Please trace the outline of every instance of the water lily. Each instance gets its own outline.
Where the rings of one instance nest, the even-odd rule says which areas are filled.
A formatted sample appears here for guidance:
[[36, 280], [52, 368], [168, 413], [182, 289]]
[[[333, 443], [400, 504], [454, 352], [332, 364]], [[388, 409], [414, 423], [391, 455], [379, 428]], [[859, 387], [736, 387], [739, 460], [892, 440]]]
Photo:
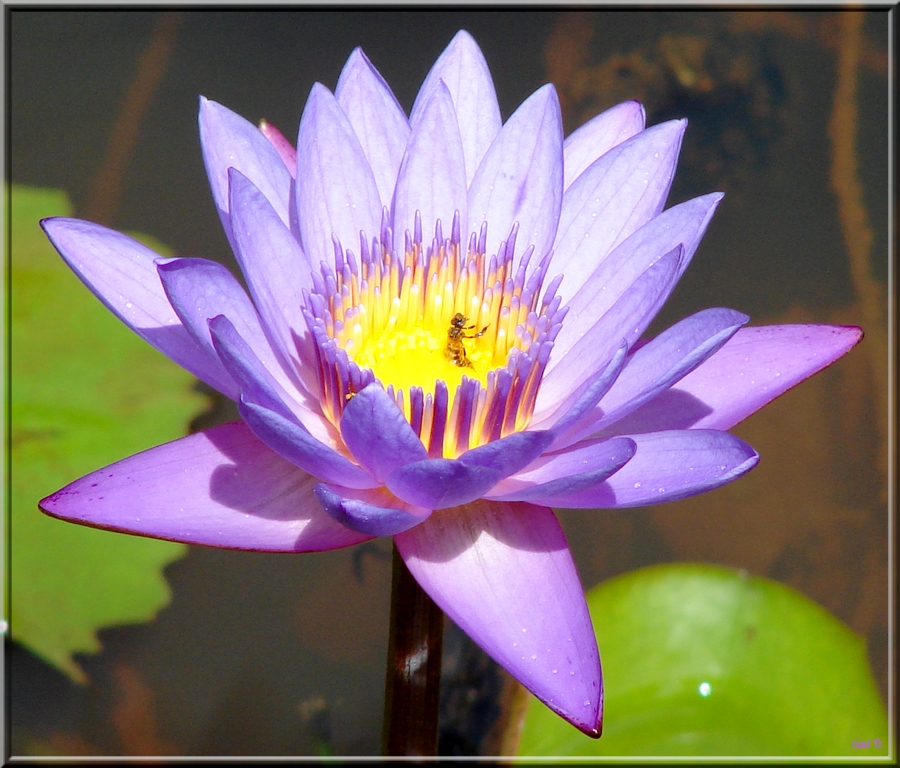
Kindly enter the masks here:
[[414, 577], [446, 614], [546, 705], [589, 735], [600, 735], [603, 689], [595, 635], [565, 536], [551, 508], [621, 508], [680, 499], [733, 481], [757, 464], [757, 452], [725, 430], [840, 356], [861, 338], [856, 328], [811, 325], [746, 327], [747, 315], [720, 307], [696, 313], [649, 340], [641, 337], [687, 267], [722, 195], [710, 194], [664, 209], [686, 123], [682, 119], [645, 128], [643, 107], [632, 101], [607, 110], [564, 139], [557, 95], [549, 84], [536, 92], [503, 124], [489, 71], [474, 39], [460, 31], [429, 72], [408, 117], [361, 49], [351, 53], [334, 92], [314, 84], [302, 116], [295, 148], [267, 122], [258, 127], [211, 100], [202, 99], [199, 119], [203, 154], [216, 206], [248, 290], [223, 266], [200, 258], [164, 258], [125, 235], [86, 221], [58, 217], [42, 223], [52, 243], [89, 289], [141, 337], [238, 404], [241, 420], [161, 445], [79, 479], [40, 503], [50, 515], [96, 527], [210, 546], [271, 552], [320, 552], [390, 535]]

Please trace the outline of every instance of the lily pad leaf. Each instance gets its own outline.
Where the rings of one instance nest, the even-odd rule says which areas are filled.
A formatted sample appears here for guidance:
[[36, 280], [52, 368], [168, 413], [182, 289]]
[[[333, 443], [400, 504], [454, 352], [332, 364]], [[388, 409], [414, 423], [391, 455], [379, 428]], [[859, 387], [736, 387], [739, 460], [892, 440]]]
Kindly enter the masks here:
[[[171, 597], [161, 569], [188, 551], [183, 545], [112, 533], [54, 520], [38, 511], [37, 502], [82, 475], [131, 454], [186, 434], [189, 421], [202, 407], [205, 399], [193, 388], [193, 378], [127, 329], [82, 285], [51, 246], [38, 224], [41, 217], [71, 214], [65, 193], [13, 185], [9, 191], [11, 204], [10, 325], [10, 549], [10, 636], [80, 683], [86, 679], [71, 654], [101, 650], [95, 633], [99, 627], [150, 620]], [[161, 252], [159, 244], [140, 239]]]
[[519, 746], [519, 756], [652, 757], [872, 757], [887, 756], [889, 734], [886, 714], [867, 661], [864, 641], [819, 605], [784, 585], [719, 566], [692, 564], [652, 566], [609, 580], [589, 592], [587, 597], [601, 652], [606, 696], [603, 735], [599, 740], [589, 739], [534, 700], [529, 705]]

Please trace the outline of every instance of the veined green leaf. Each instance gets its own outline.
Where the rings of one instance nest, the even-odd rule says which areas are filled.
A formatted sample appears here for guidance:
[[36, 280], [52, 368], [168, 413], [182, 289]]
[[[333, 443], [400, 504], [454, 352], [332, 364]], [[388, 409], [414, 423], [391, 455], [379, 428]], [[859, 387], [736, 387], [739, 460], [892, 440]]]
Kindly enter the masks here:
[[[190, 418], [203, 406], [203, 399], [192, 387], [194, 378], [123, 326], [78, 280], [49, 243], [38, 223], [44, 217], [70, 214], [70, 206], [63, 192], [15, 186], [11, 186], [10, 353], [11, 542], [10, 629], [12, 637], [80, 682], [85, 678], [71, 654], [100, 650], [95, 632], [99, 627], [150, 620], [171, 599], [162, 569], [187, 551], [184, 545], [101, 531], [50, 518], [38, 511], [37, 501], [84, 474], [149, 447], [185, 435]], [[160, 244], [139, 238], [162, 254]]]

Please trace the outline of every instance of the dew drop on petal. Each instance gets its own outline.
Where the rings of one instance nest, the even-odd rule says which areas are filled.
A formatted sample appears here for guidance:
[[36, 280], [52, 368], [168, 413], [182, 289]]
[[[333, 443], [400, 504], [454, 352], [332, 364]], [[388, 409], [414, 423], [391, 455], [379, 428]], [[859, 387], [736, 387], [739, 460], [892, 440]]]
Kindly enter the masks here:
[[636, 489], [640, 488], [643, 485], [639, 482], [635, 482], [633, 487]]
[[557, 669], [553, 669], [552, 672], [552, 674], [557, 674]]
[[531, 657], [532, 660], [536, 660], [537, 659], [537, 655], [536, 654], [532, 654]]
[[583, 704], [583, 706], [587, 707], [590, 706], [590, 702], [589, 700], [585, 700]]

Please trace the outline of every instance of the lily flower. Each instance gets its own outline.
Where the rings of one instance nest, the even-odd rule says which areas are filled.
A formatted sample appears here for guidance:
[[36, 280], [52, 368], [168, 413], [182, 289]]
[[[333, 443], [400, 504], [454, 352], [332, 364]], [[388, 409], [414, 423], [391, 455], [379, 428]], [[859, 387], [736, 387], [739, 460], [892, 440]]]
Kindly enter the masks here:
[[296, 149], [267, 122], [257, 127], [216, 102], [201, 98], [199, 120], [203, 155], [216, 206], [248, 290], [223, 265], [199, 258], [164, 258], [125, 235], [86, 221], [57, 217], [41, 222], [53, 245], [91, 291], [143, 339], [238, 404], [241, 420], [175, 440], [98, 470], [41, 501], [42, 511], [65, 520], [116, 531], [215, 547], [274, 552], [320, 552], [390, 535], [414, 578], [445, 613], [542, 702], [588, 735], [600, 736], [603, 687], [596, 639], [569, 548], [552, 508], [627, 508], [689, 497], [736, 479], [757, 464], [757, 452], [725, 430], [845, 353], [862, 337], [857, 328], [813, 325], [746, 327], [747, 315], [721, 307], [698, 312], [650, 339], [641, 338], [688, 265], [722, 196], [716, 192], [664, 208], [687, 121], [677, 120], [646, 128], [643, 108], [636, 101], [614, 106], [564, 139], [559, 103], [552, 85], [541, 87], [503, 124], [488, 66], [472, 36], [460, 31], [430, 70], [408, 117], [379, 73], [359, 48], [350, 55], [333, 93], [315, 83], [301, 118]]

